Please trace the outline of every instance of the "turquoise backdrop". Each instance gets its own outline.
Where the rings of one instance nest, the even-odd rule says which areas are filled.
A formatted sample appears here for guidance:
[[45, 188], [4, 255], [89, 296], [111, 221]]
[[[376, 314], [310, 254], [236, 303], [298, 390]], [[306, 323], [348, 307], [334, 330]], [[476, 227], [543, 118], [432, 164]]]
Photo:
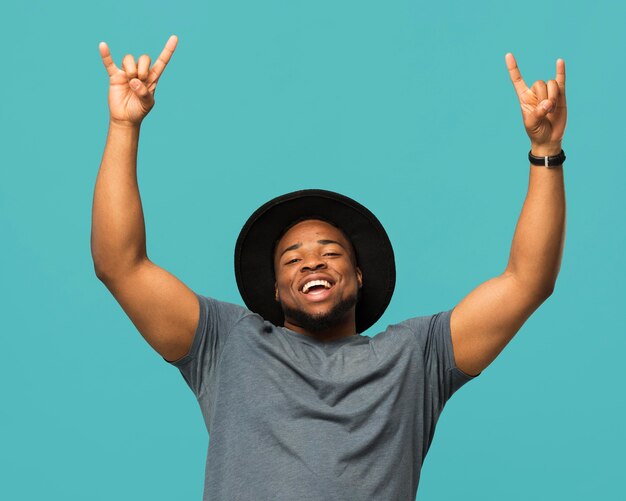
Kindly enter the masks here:
[[156, 106], [143, 124], [138, 167], [150, 258], [202, 294], [240, 303], [231, 262], [236, 235], [249, 214], [270, 197], [308, 186], [340, 191], [368, 206], [386, 226], [397, 253], [398, 282], [392, 304], [370, 335], [387, 324], [452, 308], [475, 286], [503, 272], [528, 183], [528, 140], [504, 61], [505, 52], [514, 52], [527, 83], [553, 78], [556, 58], [566, 59], [569, 121], [564, 141], [568, 236], [556, 289], [491, 366], [452, 398], [443, 414], [423, 470], [418, 499], [479, 501], [622, 499], [626, 440], [626, 369], [625, 162], [624, 147], [626, 6], [623, 2], [507, 1], [444, 2], [394, 1], [107, 1], [4, 1], [1, 14], [0, 195], [1, 319], [0, 498], [6, 500], [200, 500], [208, 438], [196, 401], [177, 370], [153, 352], [94, 273], [90, 250], [91, 202], [107, 129], [107, 77], [98, 52], [98, 42], [107, 41], [118, 65], [125, 53], [157, 55], [170, 34], [179, 35], [179, 46], [158, 87]]

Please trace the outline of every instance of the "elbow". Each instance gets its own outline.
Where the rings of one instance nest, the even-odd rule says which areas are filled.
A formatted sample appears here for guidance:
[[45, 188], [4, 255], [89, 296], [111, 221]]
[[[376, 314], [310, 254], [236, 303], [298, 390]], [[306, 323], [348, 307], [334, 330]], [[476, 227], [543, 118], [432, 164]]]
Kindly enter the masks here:
[[92, 248], [92, 259], [94, 272], [96, 276], [100, 281], [104, 281], [107, 274], [106, 269], [108, 268], [103, 265], [103, 260], [101, 254]]
[[99, 266], [94, 262], [94, 272], [96, 276], [101, 282], [105, 282], [107, 279], [108, 275], [103, 268]]
[[96, 276], [101, 282], [106, 283], [111, 278], [114, 273], [114, 269], [110, 261], [104, 261], [103, 259], [99, 259], [92, 255], [94, 272]]
[[541, 297], [541, 301], [542, 303], [546, 301], [552, 294], [554, 290], [554, 286], [551, 287], [546, 289], [543, 293]]
[[553, 294], [555, 287], [555, 283], [551, 283], [542, 287], [537, 290], [537, 295], [540, 299], [542, 303], [546, 300]]
[[91, 249], [91, 254], [94, 272], [97, 278], [101, 281], [103, 281], [106, 275], [104, 263], [105, 261], [104, 259], [106, 255], [105, 253], [101, 251], [99, 247], [94, 246], [93, 236], [92, 234]]

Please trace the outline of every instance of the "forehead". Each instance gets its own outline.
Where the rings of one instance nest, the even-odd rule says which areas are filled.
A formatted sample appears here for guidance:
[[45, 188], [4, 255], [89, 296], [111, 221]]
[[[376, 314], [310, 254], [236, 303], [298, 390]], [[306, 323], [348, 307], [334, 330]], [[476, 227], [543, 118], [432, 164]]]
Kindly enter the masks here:
[[284, 248], [297, 243], [315, 240], [336, 240], [349, 249], [352, 247], [350, 242], [345, 235], [343, 231], [329, 223], [320, 220], [312, 219], [299, 222], [290, 228], [280, 239], [276, 247], [276, 252], [281, 252]]

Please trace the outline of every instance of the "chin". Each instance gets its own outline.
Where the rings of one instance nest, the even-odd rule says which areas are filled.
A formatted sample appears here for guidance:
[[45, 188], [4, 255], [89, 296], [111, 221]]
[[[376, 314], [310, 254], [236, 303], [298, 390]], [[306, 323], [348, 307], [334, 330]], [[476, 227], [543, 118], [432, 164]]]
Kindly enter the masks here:
[[324, 312], [316, 313], [312, 313], [302, 310], [293, 309], [283, 305], [284, 318], [289, 318], [290, 322], [301, 327], [308, 332], [315, 333], [325, 331], [345, 322], [349, 317], [349, 315], [356, 305], [357, 299], [356, 294], [355, 296], [345, 299], [336, 304], [330, 309]]

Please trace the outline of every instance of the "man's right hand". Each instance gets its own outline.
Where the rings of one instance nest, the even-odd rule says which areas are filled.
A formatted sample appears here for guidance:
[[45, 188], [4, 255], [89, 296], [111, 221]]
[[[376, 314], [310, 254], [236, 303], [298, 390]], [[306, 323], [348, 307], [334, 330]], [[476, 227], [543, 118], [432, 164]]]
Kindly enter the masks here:
[[136, 174], [137, 153], [140, 123], [153, 106], [155, 88], [177, 45], [177, 37], [171, 35], [162, 52], [152, 67], [148, 55], [142, 55], [137, 62], [129, 54], [124, 58], [121, 71], [113, 62], [107, 44], [103, 42], [98, 47], [110, 79], [109, 97], [110, 125], [101, 166], [97, 177], [93, 204], [91, 246], [96, 275], [110, 291], [142, 335], [156, 351], [169, 361], [180, 359], [189, 352], [199, 322], [200, 304], [193, 291], [173, 275], [150, 261], [147, 257], [145, 227]]
[[99, 45], [99, 50], [105, 67], [110, 78], [109, 97], [110, 121], [122, 125], [138, 126], [154, 105], [154, 95], [158, 81], [165, 68], [172, 56], [177, 45], [178, 40], [176, 36], [172, 35], [167, 42], [163, 50], [154, 64], [150, 67], [151, 61], [148, 55], [141, 55], [136, 63], [133, 56], [129, 54], [124, 57], [122, 63], [122, 69], [118, 68], [113, 61], [107, 44], [103, 41]]

